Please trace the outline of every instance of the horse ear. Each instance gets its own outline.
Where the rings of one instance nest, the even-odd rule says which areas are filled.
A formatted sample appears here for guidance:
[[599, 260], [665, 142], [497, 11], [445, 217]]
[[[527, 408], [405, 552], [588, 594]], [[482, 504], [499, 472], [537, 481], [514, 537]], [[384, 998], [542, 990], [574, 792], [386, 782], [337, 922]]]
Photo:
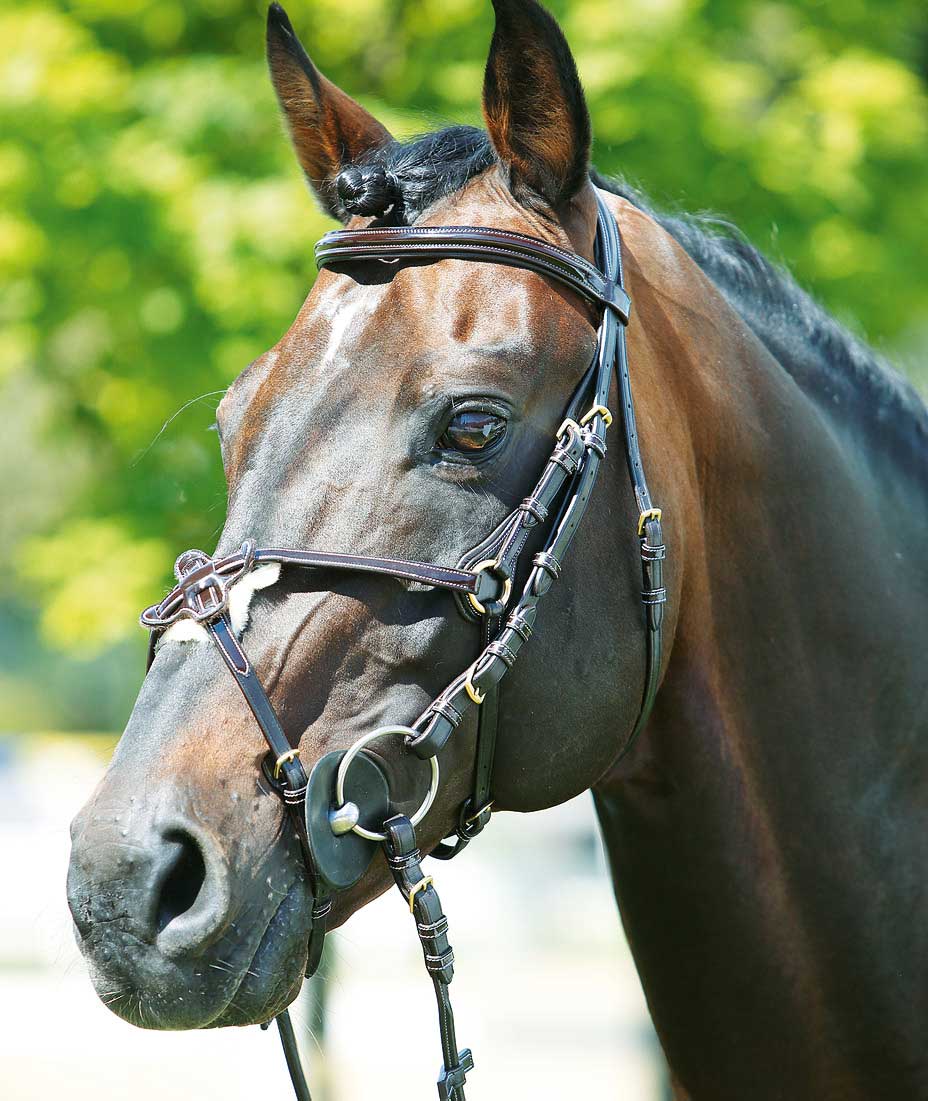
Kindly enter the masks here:
[[538, 207], [540, 202], [556, 209], [571, 199], [583, 185], [588, 173], [591, 138], [590, 120], [574, 59], [556, 20], [535, 0], [493, 0], [496, 23], [485, 74], [483, 109], [488, 133], [501, 162], [508, 168], [510, 190], [523, 205]]
[[276, 2], [269, 6], [267, 21], [267, 55], [271, 78], [288, 127], [297, 157], [309, 182], [326, 212], [337, 218], [343, 214], [336, 201], [334, 180], [341, 169], [361, 158], [367, 153], [392, 141], [390, 133], [359, 104], [333, 84], [316, 69], [296, 35], [284, 9]]

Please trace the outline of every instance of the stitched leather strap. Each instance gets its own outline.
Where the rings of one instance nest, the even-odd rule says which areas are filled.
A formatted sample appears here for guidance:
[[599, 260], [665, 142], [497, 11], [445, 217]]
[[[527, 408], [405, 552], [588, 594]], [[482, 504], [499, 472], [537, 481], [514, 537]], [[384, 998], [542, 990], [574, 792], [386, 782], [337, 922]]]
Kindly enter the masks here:
[[388, 819], [384, 825], [385, 835], [384, 850], [397, 886], [413, 913], [426, 967], [432, 979], [438, 1011], [443, 1063], [438, 1082], [439, 1101], [465, 1101], [464, 1085], [467, 1073], [475, 1066], [470, 1049], [457, 1050], [454, 1016], [448, 990], [453, 977], [454, 956], [448, 937], [448, 922], [442, 910], [439, 897], [430, 877], [426, 877], [422, 871], [414, 829], [406, 816], [398, 815]]
[[377, 260], [387, 263], [434, 261], [445, 259], [459, 259], [500, 264], [534, 271], [551, 277], [574, 290], [588, 301], [614, 312], [624, 324], [629, 320], [630, 299], [622, 286], [577, 254], [531, 236], [487, 227], [442, 226], [347, 229], [329, 232], [316, 244], [315, 255], [318, 268], [330, 268], [359, 261]]
[[[639, 716], [618, 757], [628, 753], [646, 723], [656, 697], [661, 671], [663, 604], [667, 596], [662, 581], [662, 562], [665, 556], [659, 510], [652, 505], [639, 449], [629, 374], [624, 328], [611, 311], [605, 311], [598, 335], [596, 359], [578, 389], [558, 436], [558, 444], [529, 499], [533, 507], [517, 509], [485, 540], [462, 558], [462, 566], [495, 555], [502, 572], [512, 577], [530, 531], [539, 523], [536, 513], [539, 502], [546, 513], [569, 483], [553, 531], [543, 550], [536, 555], [522, 595], [494, 641], [488, 644], [469, 672], [454, 681], [413, 726], [423, 731], [409, 746], [418, 756], [427, 757], [441, 750], [470, 707], [478, 706], [478, 742], [473, 794], [461, 808], [454, 844], [441, 843], [432, 853], [443, 860], [456, 856], [487, 822], [493, 755], [496, 743], [500, 684], [533, 630], [538, 603], [560, 576], [563, 559], [585, 512], [605, 453], [606, 414], [613, 371], [621, 407], [626, 457], [639, 515], [643, 583], [642, 598], [646, 619], [645, 678]], [[622, 284], [621, 243], [614, 218], [599, 196], [598, 257], [605, 271]], [[489, 761], [490, 776], [479, 766]], [[584, 406], [591, 411], [576, 422]], [[473, 694], [486, 693], [478, 705]]]
[[268, 744], [272, 757], [280, 762], [279, 771], [284, 781], [284, 786], [292, 790], [306, 789], [307, 777], [298, 757], [288, 756], [293, 749], [282, 728], [274, 710], [254, 670], [234, 634], [227, 616], [223, 615], [208, 624], [207, 628], [251, 710]]
[[275, 1017], [286, 1062], [297, 1101], [312, 1101], [308, 1084], [303, 1069], [298, 1046], [290, 1016], [287, 1009]]
[[[178, 584], [162, 601], [145, 609], [140, 616], [141, 625], [149, 629], [161, 629], [184, 617], [206, 622], [226, 609], [229, 587], [256, 564], [277, 563], [309, 568], [324, 568], [381, 575], [474, 596], [481, 602], [496, 600], [502, 592], [501, 582], [486, 570], [476, 573], [471, 570], [414, 561], [319, 551], [270, 548], [255, 550], [246, 542], [239, 552], [216, 560], [201, 551], [188, 551], [179, 557], [175, 566]], [[186, 562], [194, 563], [191, 569], [184, 569]]]
[[315, 551], [308, 551], [270, 548], [255, 551], [255, 563], [274, 562], [306, 567], [324, 568], [371, 573], [417, 582], [434, 587], [478, 595], [481, 584], [488, 580], [482, 575], [458, 568], [407, 560]]

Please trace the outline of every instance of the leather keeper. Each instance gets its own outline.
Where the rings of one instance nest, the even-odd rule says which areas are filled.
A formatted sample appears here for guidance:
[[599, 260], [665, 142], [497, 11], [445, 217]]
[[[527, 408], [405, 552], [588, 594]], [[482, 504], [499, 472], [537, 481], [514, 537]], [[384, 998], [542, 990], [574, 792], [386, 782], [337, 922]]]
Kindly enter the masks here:
[[[519, 504], [519, 509], [533, 519], [536, 524], [544, 523], [548, 516], [548, 510], [536, 497], [527, 497]], [[535, 526], [527, 523], [523, 522], [525, 526]]]
[[430, 709], [431, 711], [444, 717], [451, 723], [453, 727], [457, 727], [464, 718], [450, 702], [439, 697], [432, 704]]
[[407, 741], [407, 748], [420, 759], [427, 760], [437, 755], [447, 742], [455, 728], [451, 721], [442, 714], [435, 713], [435, 708], [431, 707], [428, 713], [434, 716], [424, 731], [418, 738]]
[[493, 655], [501, 659], [505, 664], [510, 669], [515, 663], [517, 656], [511, 649], [502, 642], [498, 640], [493, 640], [486, 648], [485, 652]]
[[605, 457], [607, 450], [605, 442], [595, 431], [585, 428], [583, 431], [583, 437], [584, 443], [587, 449], [594, 452], [601, 460]]
[[561, 571], [561, 565], [557, 558], [552, 554], [546, 551], [538, 551], [533, 558], [533, 564], [537, 567], [543, 570], [550, 576], [552, 580], [556, 580], [560, 577]]

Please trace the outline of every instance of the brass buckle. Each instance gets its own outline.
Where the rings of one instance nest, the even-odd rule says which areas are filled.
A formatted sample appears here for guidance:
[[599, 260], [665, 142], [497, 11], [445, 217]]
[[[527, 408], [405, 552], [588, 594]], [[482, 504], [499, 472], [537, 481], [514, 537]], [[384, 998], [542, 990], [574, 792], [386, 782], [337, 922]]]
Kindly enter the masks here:
[[465, 825], [469, 825], [479, 820], [485, 814], [490, 814], [494, 801], [490, 800], [475, 813], [465, 819]]
[[478, 705], [482, 704], [486, 696], [486, 691], [482, 691], [473, 683], [473, 679], [476, 663], [467, 669], [464, 683], [464, 687], [468, 695], [473, 702]]
[[644, 524], [650, 520], [655, 520], [660, 522], [662, 518], [662, 509], [653, 506], [652, 508], [642, 511], [639, 516], [637, 528], [637, 533], [639, 537], [644, 536]]
[[283, 753], [276, 759], [273, 771], [273, 777], [275, 780], [279, 779], [281, 769], [284, 763], [295, 760], [299, 757], [300, 753], [299, 748], [294, 748]]
[[413, 886], [409, 894], [408, 898], [410, 913], [414, 913], [414, 903], [416, 895], [427, 888], [433, 885], [433, 878], [430, 876], [426, 876]]
[[[479, 562], [473, 568], [473, 574], [478, 575], [485, 570], [498, 569], [500, 565], [499, 559], [487, 559]], [[507, 604], [512, 592], [512, 579], [507, 577], [504, 582], [503, 591], [500, 600], [503, 605]], [[474, 609], [481, 615], [486, 614], [486, 608], [477, 598], [475, 594], [467, 594], [468, 600]]]
[[589, 423], [597, 414], [603, 417], [604, 428], [608, 428], [613, 422], [613, 416], [610, 410], [604, 405], [597, 404], [592, 407], [581, 419], [579, 423], [581, 427]]

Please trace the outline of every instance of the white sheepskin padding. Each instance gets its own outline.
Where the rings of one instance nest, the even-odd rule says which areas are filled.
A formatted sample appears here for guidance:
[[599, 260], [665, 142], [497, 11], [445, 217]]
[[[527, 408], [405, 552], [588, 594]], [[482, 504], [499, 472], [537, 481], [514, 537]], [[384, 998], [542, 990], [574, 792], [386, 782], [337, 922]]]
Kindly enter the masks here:
[[279, 579], [281, 567], [280, 563], [266, 563], [255, 568], [229, 588], [229, 615], [234, 632], [239, 636], [248, 625], [252, 600], [255, 593], [276, 583]]
[[[251, 603], [255, 593], [276, 583], [280, 574], [280, 563], [267, 563], [258, 566], [234, 583], [229, 590], [229, 617], [234, 632], [238, 637], [243, 633], [249, 622]], [[159, 639], [158, 647], [169, 642], [197, 642], [209, 640], [208, 633], [202, 625], [189, 618], [182, 618], [170, 626]]]
[[207, 640], [208, 634], [202, 625], [189, 618], [182, 618], [170, 626], [159, 638], [156, 647], [158, 649], [167, 642], [197, 642]]

